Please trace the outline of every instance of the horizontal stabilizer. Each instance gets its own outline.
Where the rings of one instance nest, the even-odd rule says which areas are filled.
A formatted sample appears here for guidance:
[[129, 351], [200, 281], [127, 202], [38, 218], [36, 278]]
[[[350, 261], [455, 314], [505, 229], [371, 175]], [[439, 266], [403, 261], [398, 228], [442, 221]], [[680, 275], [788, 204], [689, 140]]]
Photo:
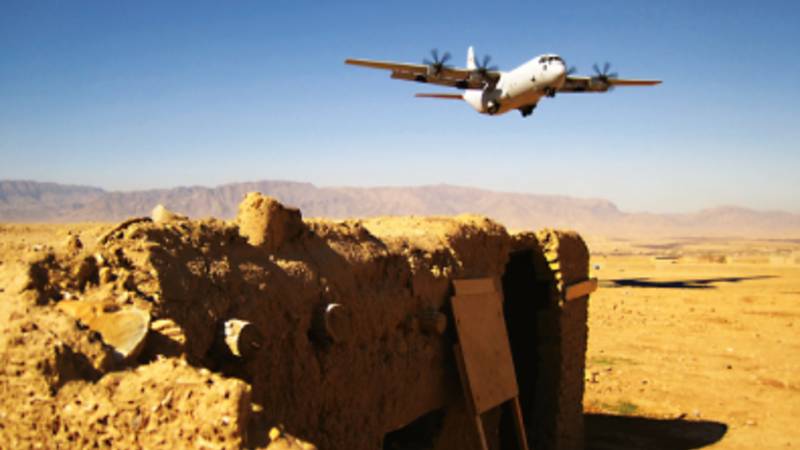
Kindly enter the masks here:
[[441, 93], [443, 94], [433, 93], [419, 93], [414, 96], [420, 98], [429, 98], [444, 99], [459, 100], [463, 100], [463, 94], [447, 94]]
[[346, 59], [345, 62], [346, 64], [359, 66], [372, 68], [392, 70], [396, 69], [404, 64], [400, 63], [383, 61], [366, 60], [360, 59]]

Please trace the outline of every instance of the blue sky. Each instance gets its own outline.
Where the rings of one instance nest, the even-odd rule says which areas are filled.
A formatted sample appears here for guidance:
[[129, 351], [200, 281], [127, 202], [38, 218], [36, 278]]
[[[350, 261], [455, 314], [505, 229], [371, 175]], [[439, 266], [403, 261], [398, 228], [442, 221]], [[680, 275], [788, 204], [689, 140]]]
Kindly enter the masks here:
[[[446, 183], [509, 191], [606, 198], [628, 211], [688, 211], [725, 204], [800, 212], [800, 82], [800, 3], [792, 1], [546, 2], [305, 2], [301, 1], [207, 2], [8, 1], [0, 2], [0, 179], [28, 179], [93, 185], [123, 190], [268, 179], [307, 181], [324, 186], [412, 185]], [[391, 80], [386, 72], [344, 66], [344, 58], [357, 57], [418, 62], [434, 47], [451, 52], [457, 64], [462, 64], [468, 44], [492, 55], [494, 63], [507, 70], [543, 52], [558, 53], [585, 74], [594, 62], [610, 61], [622, 76], [663, 78], [664, 84], [655, 88], [621, 88], [608, 95], [572, 94], [544, 100], [532, 117], [523, 120], [517, 112], [494, 118], [477, 114], [464, 103], [415, 99], [413, 93], [438, 91], [430, 86]]]

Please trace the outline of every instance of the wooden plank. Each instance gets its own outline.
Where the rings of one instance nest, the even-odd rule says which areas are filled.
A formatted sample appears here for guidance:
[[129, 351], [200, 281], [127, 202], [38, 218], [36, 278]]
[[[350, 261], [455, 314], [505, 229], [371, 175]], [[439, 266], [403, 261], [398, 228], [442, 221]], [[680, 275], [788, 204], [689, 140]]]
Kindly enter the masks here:
[[452, 298], [452, 308], [463, 361], [466, 378], [465, 386], [476, 414], [480, 414], [518, 395], [518, 388], [499, 292], [468, 295], [458, 295]]
[[485, 279], [453, 280], [456, 294], [451, 300], [454, 320], [459, 343], [453, 345], [455, 357], [468, 411], [474, 418], [481, 450], [489, 450], [482, 420], [481, 414], [499, 405], [506, 405], [512, 408], [512, 412], [518, 445], [521, 450], [529, 450], [526, 433], [518, 397], [518, 388], [503, 311], [502, 298], [502, 288], [497, 278], [483, 278]]
[[502, 288], [497, 278], [491, 277], [493, 278], [481, 278], [469, 279], [453, 280], [456, 295], [472, 295], [495, 292], [500, 293], [502, 292]]
[[473, 398], [472, 397], [466, 370], [464, 366], [463, 352], [459, 344], [455, 344], [453, 347], [457, 366], [467, 408], [470, 414], [475, 414], [476, 408], [473, 402]]
[[597, 278], [592, 278], [576, 283], [572, 284], [566, 287], [565, 292], [565, 300], [569, 301], [587, 296], [598, 289], [598, 282]]
[[476, 430], [478, 434], [481, 450], [489, 450], [482, 421], [480, 414], [476, 413], [476, 409], [471, 395], [465, 367], [464, 368], [463, 352], [459, 344], [455, 344], [453, 347], [458, 370], [463, 390], [467, 408], [469, 414], [474, 416], [474, 420], [476, 421]]

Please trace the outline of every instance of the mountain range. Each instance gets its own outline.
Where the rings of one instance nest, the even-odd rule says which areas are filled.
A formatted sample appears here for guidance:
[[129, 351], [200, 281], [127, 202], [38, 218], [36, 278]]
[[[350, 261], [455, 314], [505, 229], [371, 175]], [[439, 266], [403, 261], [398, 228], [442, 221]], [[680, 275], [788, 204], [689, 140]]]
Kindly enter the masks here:
[[761, 211], [737, 207], [719, 207], [690, 213], [672, 214], [634, 213], [621, 211], [609, 200], [502, 192], [448, 185], [436, 185], [413, 187], [318, 187], [309, 183], [286, 181], [265, 181], [234, 183], [211, 187], [196, 186], [134, 191], [109, 191], [94, 187], [19, 180], [0, 180], [0, 222], [111, 222], [134, 216], [148, 215], [155, 205], [163, 204], [168, 208], [194, 218], [210, 216], [230, 219], [235, 216], [238, 204], [247, 192], [256, 191], [275, 197], [282, 203], [300, 208], [305, 217], [343, 218], [388, 215], [451, 215], [470, 213], [486, 215], [513, 229], [537, 229], [545, 227], [570, 228], [585, 234], [623, 237], [630, 236], [720, 236], [771, 238], [800, 238], [800, 215], [781, 211]]

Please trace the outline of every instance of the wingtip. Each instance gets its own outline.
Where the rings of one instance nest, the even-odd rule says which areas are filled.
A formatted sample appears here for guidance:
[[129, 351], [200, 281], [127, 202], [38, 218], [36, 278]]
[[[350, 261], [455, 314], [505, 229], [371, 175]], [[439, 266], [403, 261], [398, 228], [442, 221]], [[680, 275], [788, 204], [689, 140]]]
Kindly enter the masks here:
[[653, 80], [631, 79], [613, 79], [609, 80], [610, 85], [625, 86], [652, 86], [661, 84], [663, 80]]

